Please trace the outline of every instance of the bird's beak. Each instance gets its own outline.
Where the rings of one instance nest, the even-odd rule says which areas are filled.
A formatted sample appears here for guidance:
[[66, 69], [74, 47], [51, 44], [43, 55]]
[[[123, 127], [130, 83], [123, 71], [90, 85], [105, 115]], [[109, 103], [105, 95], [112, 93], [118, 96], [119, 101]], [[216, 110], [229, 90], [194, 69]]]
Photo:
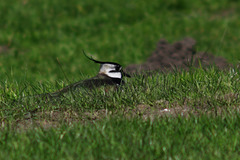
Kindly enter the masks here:
[[130, 79], [131, 76], [123, 71], [122, 72], [123, 76], [129, 77]]

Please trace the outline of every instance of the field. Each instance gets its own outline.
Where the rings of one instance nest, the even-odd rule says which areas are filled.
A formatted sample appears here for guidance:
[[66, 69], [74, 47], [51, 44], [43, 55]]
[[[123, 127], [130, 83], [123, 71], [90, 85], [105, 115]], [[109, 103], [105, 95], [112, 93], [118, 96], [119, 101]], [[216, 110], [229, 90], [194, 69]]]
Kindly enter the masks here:
[[[92, 0], [84, 1], [42, 0], [10, 0], [0, 2], [0, 129], [0, 159], [239, 159], [240, 151], [240, 107], [239, 87], [240, 73], [238, 65], [240, 58], [240, 32], [239, 28], [240, 2], [233, 0], [205, 0], [201, 1], [179, 0], [162, 1], [156, 0], [108, 1]], [[125, 68], [130, 64], [141, 64], [153, 53], [159, 40], [164, 38], [171, 43], [181, 40], [185, 37], [191, 37], [197, 41], [195, 48], [197, 52], [207, 52], [224, 58], [232, 67], [220, 69], [214, 65], [204, 68], [199, 61], [198, 68], [191, 66], [186, 70], [182, 68], [151, 74], [132, 74], [132, 78], [125, 78], [126, 84], [116, 91], [105, 92], [104, 88], [80, 93], [60, 101], [47, 103], [43, 100], [31, 96], [55, 91], [74, 82], [86, 79], [95, 76], [99, 66], [89, 60], [82, 54], [82, 50], [97, 60], [118, 62]]]

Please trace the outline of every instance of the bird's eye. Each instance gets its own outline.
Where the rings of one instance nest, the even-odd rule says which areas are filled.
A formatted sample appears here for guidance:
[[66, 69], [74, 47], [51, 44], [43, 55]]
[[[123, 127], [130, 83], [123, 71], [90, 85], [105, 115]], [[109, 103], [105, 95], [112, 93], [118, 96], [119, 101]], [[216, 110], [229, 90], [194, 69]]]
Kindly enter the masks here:
[[121, 71], [122, 69], [122, 67], [120, 66], [118, 66], [118, 71]]

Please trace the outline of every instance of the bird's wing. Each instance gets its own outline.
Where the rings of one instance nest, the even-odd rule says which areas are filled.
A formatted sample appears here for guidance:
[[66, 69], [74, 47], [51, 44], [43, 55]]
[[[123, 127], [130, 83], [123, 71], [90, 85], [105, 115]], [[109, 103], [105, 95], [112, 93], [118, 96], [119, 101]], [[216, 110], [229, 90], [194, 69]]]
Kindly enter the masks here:
[[49, 93], [50, 96], [54, 97], [58, 97], [67, 92], [71, 91], [75, 91], [81, 88], [92, 89], [97, 88], [104, 85], [112, 85], [117, 84], [112, 80], [113, 79], [104, 75], [98, 74], [98, 75], [92, 78], [85, 80], [77, 82], [76, 82], [61, 89], [55, 92]]

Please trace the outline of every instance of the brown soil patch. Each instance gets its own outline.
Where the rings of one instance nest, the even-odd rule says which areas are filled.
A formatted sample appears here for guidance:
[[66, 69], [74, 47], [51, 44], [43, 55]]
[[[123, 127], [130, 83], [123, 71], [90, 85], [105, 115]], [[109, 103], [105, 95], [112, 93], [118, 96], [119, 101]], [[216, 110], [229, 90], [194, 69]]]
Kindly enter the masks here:
[[126, 112], [127, 117], [140, 117], [145, 120], [148, 119], [155, 120], [153, 119], [158, 119], [162, 117], [179, 117], [179, 116], [187, 118], [192, 115], [197, 117], [202, 115], [217, 116], [223, 115], [227, 113], [231, 113], [235, 112], [240, 113], [240, 106], [231, 106], [231, 109], [227, 106], [221, 106], [210, 109], [209, 108], [208, 104], [203, 104], [206, 106], [200, 106], [198, 107], [185, 104], [178, 104], [177, 102], [171, 103], [170, 103], [166, 101], [158, 101], [160, 102], [155, 102], [155, 105], [153, 106], [142, 104], [137, 105], [135, 108], [130, 110], [131, 111]]
[[[112, 112], [110, 112], [106, 109], [100, 109], [102, 110], [97, 110], [93, 112], [87, 112], [79, 113], [72, 111], [61, 111], [57, 110], [53, 111], [36, 111], [27, 113], [23, 118], [16, 120], [13, 124], [13, 128], [19, 129], [20, 130], [24, 130], [31, 129], [36, 127], [40, 127], [44, 129], [48, 129], [54, 127], [54, 128], [58, 127], [62, 124], [66, 124], [70, 125], [77, 122], [84, 124], [88, 122], [92, 122], [95, 121], [100, 120], [107, 117], [108, 116], [112, 115]], [[2, 123], [2, 127], [6, 126], [5, 125], [4, 120]]]
[[144, 63], [140, 64], [132, 64], [126, 67], [127, 72], [134, 73], [139, 73], [149, 71], [167, 71], [172, 70], [177, 68], [180, 69], [188, 69], [190, 66], [199, 67], [199, 63], [200, 61], [202, 67], [206, 67], [211, 65], [215, 65], [220, 68], [222, 69], [227, 67], [231, 65], [224, 58], [218, 57], [206, 52], [196, 52], [195, 48], [193, 47], [196, 45], [196, 41], [192, 38], [184, 38], [183, 40], [176, 42], [172, 44], [168, 43], [167, 41], [163, 39], [158, 42], [157, 45], [156, 49]]
[[[26, 130], [40, 127], [44, 129], [54, 128], [58, 127], [62, 124], [66, 124], [71, 125], [75, 123], [87, 124], [101, 120], [111, 117], [124, 117], [128, 119], [135, 118], [140, 118], [144, 120], [149, 120], [147, 119], [154, 120], [159, 119], [163, 117], [169, 117], [173, 118], [181, 116], [187, 118], [190, 116], [199, 116], [203, 115], [215, 116], [219, 116], [231, 113], [236, 113], [234, 112], [240, 113], [240, 106], [236, 105], [229, 107], [227, 104], [223, 106], [209, 108], [209, 105], [207, 101], [192, 105], [190, 100], [185, 100], [184, 104], [180, 104], [177, 102], [170, 103], [169, 101], [160, 100], [155, 102], [152, 106], [144, 104], [140, 104], [133, 107], [127, 107], [122, 110], [111, 111], [107, 109], [102, 109], [91, 112], [87, 111], [82, 113], [81, 112], [67, 111], [57, 111], [59, 110], [51, 111], [38, 111], [31, 113], [30, 112], [20, 119], [15, 121], [13, 124], [13, 128], [20, 130]], [[215, 97], [220, 100], [230, 101], [232, 102], [239, 95], [229, 94], [225, 95], [227, 96], [219, 97]], [[4, 121], [2, 121], [1, 126], [2, 128], [6, 125]]]

